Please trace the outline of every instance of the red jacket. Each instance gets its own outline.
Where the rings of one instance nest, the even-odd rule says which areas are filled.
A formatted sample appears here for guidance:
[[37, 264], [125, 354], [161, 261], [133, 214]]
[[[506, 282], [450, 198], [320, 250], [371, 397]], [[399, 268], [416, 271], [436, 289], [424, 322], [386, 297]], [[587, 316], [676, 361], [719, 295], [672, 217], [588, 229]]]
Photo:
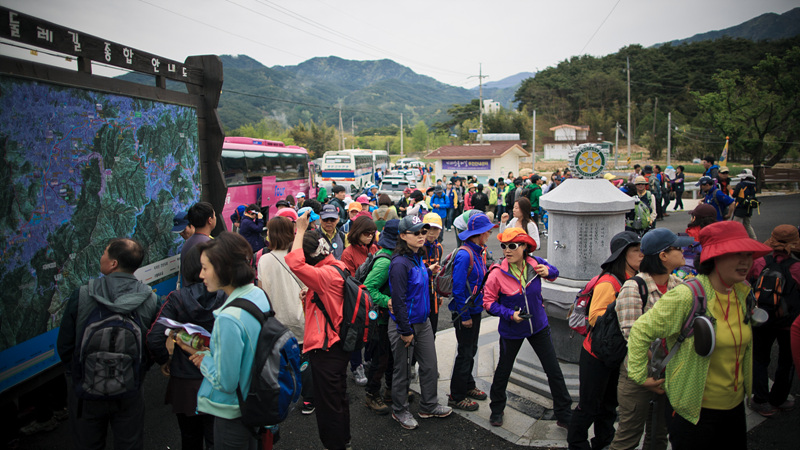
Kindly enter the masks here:
[[[337, 270], [331, 266], [336, 266], [343, 270], [347, 268], [345, 264], [329, 255], [315, 266], [306, 264], [303, 249], [295, 249], [286, 255], [285, 260], [290, 269], [309, 289], [304, 301], [305, 321], [303, 348], [304, 353], [323, 347], [326, 329], [329, 347], [340, 340], [338, 333], [341, 325], [342, 317], [344, 281]], [[319, 295], [321, 301], [333, 322], [334, 328], [326, 327], [326, 318], [312, 300], [315, 293]]]
[[365, 262], [369, 254], [372, 254], [378, 251], [377, 245], [373, 244], [368, 247], [364, 245], [351, 243], [350, 245], [346, 247], [341, 257], [341, 260], [346, 266], [351, 275], [354, 275], [359, 266]]

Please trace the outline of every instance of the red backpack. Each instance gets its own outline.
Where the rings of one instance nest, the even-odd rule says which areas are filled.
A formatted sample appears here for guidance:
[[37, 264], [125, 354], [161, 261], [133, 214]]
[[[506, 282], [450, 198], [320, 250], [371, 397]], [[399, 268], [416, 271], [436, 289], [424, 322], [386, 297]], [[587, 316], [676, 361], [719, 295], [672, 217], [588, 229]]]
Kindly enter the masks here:
[[[577, 295], [566, 317], [568, 324], [572, 330], [584, 336], [587, 335], [590, 327], [588, 319], [593, 291], [603, 273], [592, 278]], [[617, 294], [621, 288], [621, 284], [615, 275], [610, 274]]]

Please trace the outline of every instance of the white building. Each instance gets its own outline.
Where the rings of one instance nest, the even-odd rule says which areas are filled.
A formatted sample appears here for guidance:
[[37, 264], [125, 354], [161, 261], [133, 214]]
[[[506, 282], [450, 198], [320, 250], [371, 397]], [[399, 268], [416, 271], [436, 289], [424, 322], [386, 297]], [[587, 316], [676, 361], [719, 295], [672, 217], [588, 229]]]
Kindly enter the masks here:
[[484, 183], [490, 178], [506, 177], [508, 172], [519, 173], [520, 167], [520, 158], [529, 158], [531, 154], [523, 149], [524, 141], [497, 141], [478, 144], [456, 146], [444, 146], [434, 150], [424, 157], [428, 159], [435, 159], [435, 172], [436, 178], [449, 179], [456, 170], [459, 176], [465, 178], [469, 175], [475, 176], [480, 182]]
[[491, 99], [484, 99], [483, 102], [483, 114], [490, 114], [499, 112], [501, 107], [500, 103]]
[[583, 143], [594, 142], [589, 140], [589, 132], [590, 128], [588, 125], [580, 126], [562, 124], [549, 129], [554, 132], [554, 138], [545, 138], [543, 147], [545, 160], [564, 160], [568, 159], [569, 151], [575, 146]]

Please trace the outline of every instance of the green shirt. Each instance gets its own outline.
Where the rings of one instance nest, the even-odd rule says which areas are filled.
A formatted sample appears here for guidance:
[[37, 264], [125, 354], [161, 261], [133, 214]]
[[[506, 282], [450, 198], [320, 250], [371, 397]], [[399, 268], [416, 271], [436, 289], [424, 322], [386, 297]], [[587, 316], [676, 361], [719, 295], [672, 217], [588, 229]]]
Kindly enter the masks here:
[[[667, 347], [671, 350], [693, 305], [692, 290], [684, 284], [675, 287], [662, 296], [655, 305], [636, 320], [631, 329], [628, 341], [628, 377], [639, 384], [644, 383], [647, 377], [648, 359], [648, 352], [651, 342], [660, 337], [667, 336]], [[674, 410], [684, 418], [695, 425], [699, 420], [711, 357], [700, 357], [694, 350], [694, 336], [686, 339], [666, 366], [666, 380], [663, 387]], [[744, 355], [742, 369], [745, 392], [745, 399], [750, 397], [752, 386], [752, 339], [747, 344]], [[746, 299], [751, 289], [746, 283], [737, 283], [734, 288], [741, 310], [741, 316], [745, 317]], [[711, 301], [715, 291], [706, 275], [698, 275], [707, 296], [711, 294]], [[714, 317], [714, 309], [709, 307], [705, 314], [710, 317]], [[716, 333], [720, 322], [718, 319], [714, 325]]]
[[320, 187], [318, 192], [317, 201], [324, 204], [328, 197], [327, 191], [325, 187]]

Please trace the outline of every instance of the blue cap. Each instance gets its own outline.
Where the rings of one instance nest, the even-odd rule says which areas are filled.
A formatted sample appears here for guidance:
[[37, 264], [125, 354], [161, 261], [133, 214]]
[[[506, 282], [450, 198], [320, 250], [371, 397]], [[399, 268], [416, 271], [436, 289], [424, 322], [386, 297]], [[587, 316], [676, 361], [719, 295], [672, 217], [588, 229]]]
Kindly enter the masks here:
[[190, 223], [187, 217], [189, 212], [184, 211], [180, 211], [174, 216], [173, 221], [173, 225], [172, 232], [179, 233], [183, 232]]
[[670, 247], [677, 247], [681, 248], [686, 247], [695, 242], [693, 237], [687, 236], [676, 236], [673, 232], [666, 228], [657, 228], [647, 232], [641, 239], [641, 250], [644, 255], [656, 255]]
[[307, 212], [307, 211], [310, 212], [309, 219], [312, 223], [313, 222], [319, 219], [319, 215], [316, 214], [311, 207], [303, 207], [298, 210], [298, 216], [300, 216]]
[[378, 244], [381, 248], [384, 248], [392, 250], [396, 247], [397, 241], [399, 234], [399, 226], [400, 220], [396, 219], [391, 219], [385, 223], [384, 227], [379, 239]]
[[467, 228], [458, 235], [459, 239], [466, 240], [471, 237], [488, 231], [500, 225], [497, 224], [493, 224], [486, 215], [482, 213], [471, 215], [467, 223]]

